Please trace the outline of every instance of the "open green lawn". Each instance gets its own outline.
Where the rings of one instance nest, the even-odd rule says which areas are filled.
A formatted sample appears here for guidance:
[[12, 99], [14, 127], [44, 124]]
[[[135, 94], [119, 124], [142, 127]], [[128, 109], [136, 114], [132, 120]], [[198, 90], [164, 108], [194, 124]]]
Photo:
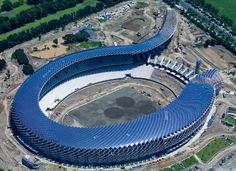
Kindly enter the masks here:
[[236, 28], [236, 0], [206, 0], [206, 2], [211, 4], [216, 8], [218, 9], [220, 15], [224, 15], [228, 17], [233, 20], [233, 26], [235, 30]]
[[227, 137], [230, 138], [233, 142], [235, 146], [236, 143], [236, 136], [231, 136]]
[[194, 156], [192, 156], [188, 158], [183, 161], [182, 163], [185, 168], [187, 168], [194, 165], [195, 164], [199, 163], [198, 162]]
[[236, 119], [232, 118], [234, 117], [228, 116], [224, 118], [224, 122], [232, 123], [235, 127], [234, 126], [234, 131], [236, 131]]
[[194, 165], [195, 164], [199, 163], [198, 162], [195, 158], [196, 157], [192, 156], [186, 159], [180, 163], [177, 163], [173, 165], [169, 168], [165, 168], [160, 171], [181, 171], [186, 169]]
[[180, 164], [176, 164], [172, 166], [171, 165], [171, 169], [174, 171], [182, 171], [183, 169]]
[[[217, 153], [231, 145], [227, 139], [232, 141], [232, 142], [235, 146], [236, 142], [236, 136], [226, 136], [224, 137], [220, 137], [216, 138], [213, 140], [197, 153], [197, 155], [203, 162], [207, 162], [214, 157]], [[161, 169], [160, 171], [181, 171], [186, 169], [198, 163], [198, 162], [194, 156], [192, 156], [184, 160], [180, 163], [177, 163], [173, 165], [168, 168]]]
[[58, 19], [64, 15], [65, 14], [69, 14], [77, 11], [78, 10], [83, 8], [87, 6], [94, 6], [96, 5], [98, 1], [96, 0], [84, 0], [82, 3], [78, 4], [74, 7], [70, 8], [67, 9], [62, 11], [58, 11], [57, 13], [49, 15], [48, 16], [35, 21], [36, 22], [29, 23], [19, 28], [9, 32], [2, 34], [0, 34], [0, 40], [3, 40], [7, 38], [8, 36], [13, 34], [16, 33], [38, 26], [42, 23], [45, 23], [54, 19]]
[[226, 142], [225, 138], [221, 138], [223, 137], [219, 138], [216, 138], [213, 140], [206, 146], [197, 153], [197, 155], [203, 162], [207, 162], [215, 156], [213, 155], [215, 155], [220, 151], [224, 149], [230, 145]]
[[226, 116], [224, 119], [225, 122], [229, 122], [233, 124], [236, 124], [236, 120], [232, 117], [230, 116]]
[[11, 10], [12, 11], [7, 11], [1, 12], [2, 16], [6, 16], [10, 18], [15, 16], [22, 11], [29, 9], [31, 6], [26, 4], [24, 4], [20, 6]]
[[93, 41], [91, 42], [82, 42], [78, 45], [82, 48], [92, 48], [101, 47], [102, 45], [102, 43], [100, 42]]

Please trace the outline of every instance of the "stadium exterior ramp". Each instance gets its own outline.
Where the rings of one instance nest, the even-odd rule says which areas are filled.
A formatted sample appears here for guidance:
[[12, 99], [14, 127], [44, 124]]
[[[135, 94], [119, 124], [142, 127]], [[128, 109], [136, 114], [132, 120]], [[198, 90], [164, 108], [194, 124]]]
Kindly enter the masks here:
[[[56, 82], [46, 88], [47, 84], [57, 73], [62, 72], [72, 66], [85, 61], [102, 58], [116, 58], [125, 57], [143, 61], [142, 57], [146, 56], [147, 53], [152, 53], [160, 50], [168, 42], [175, 32], [177, 22], [174, 11], [168, 9], [165, 23], [160, 32], [150, 39], [142, 43], [128, 46], [108, 47], [90, 50], [72, 54], [54, 61], [43, 67], [25, 81], [17, 92], [12, 104], [10, 119], [14, 134], [19, 140], [23, 144], [33, 152], [60, 163], [66, 163], [74, 165], [80, 165], [89, 166], [87, 165], [99, 166], [123, 164], [130, 162], [134, 162], [148, 158], [154, 155], [160, 156], [177, 148], [188, 141], [203, 124], [213, 103], [215, 94], [215, 89], [214, 85], [203, 82], [189, 82], [179, 96], [171, 103], [159, 111], [137, 119], [119, 124], [108, 126], [92, 128], [79, 128], [71, 127], [56, 123], [45, 116], [39, 106], [40, 99], [51, 89], [62, 82]], [[72, 75], [67, 72], [65, 79], [69, 79]]]

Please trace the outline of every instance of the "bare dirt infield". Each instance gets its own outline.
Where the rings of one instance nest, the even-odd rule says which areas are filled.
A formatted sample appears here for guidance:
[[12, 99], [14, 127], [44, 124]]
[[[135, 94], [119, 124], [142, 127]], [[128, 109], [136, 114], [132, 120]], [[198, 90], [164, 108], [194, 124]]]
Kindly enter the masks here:
[[116, 124], [135, 119], [139, 117], [144, 116], [152, 112], [154, 112], [160, 109], [159, 105], [153, 102], [145, 95], [137, 91], [132, 87], [125, 87], [121, 89], [110, 94], [93, 101], [78, 108], [73, 110], [68, 113], [63, 120], [64, 124], [67, 124], [71, 122], [78, 122], [80, 126], [87, 127], [94, 127], [107, 125]]
[[[93, 127], [116, 124], [135, 119], [146, 115], [158, 110], [162, 108], [175, 99], [177, 94], [179, 94], [179, 88], [175, 89], [174, 92], [169, 89], [169, 85], [165, 82], [163, 85], [161, 80], [157, 82], [144, 80], [128, 79], [124, 79], [120, 80], [113, 80], [89, 86], [84, 89], [79, 90], [73, 93], [67, 97], [55, 108], [53, 113], [49, 118], [53, 120], [64, 125], [68, 125], [76, 127]], [[170, 80], [172, 80], [169, 76]], [[175, 83], [172, 85], [176, 85]]]

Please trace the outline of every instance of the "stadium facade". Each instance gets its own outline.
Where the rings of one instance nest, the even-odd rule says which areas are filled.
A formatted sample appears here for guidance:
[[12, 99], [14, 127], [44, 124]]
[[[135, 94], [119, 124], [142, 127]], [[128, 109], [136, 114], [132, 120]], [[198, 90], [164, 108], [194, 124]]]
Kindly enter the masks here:
[[145, 63], [150, 55], [154, 55], [166, 46], [175, 32], [177, 23], [175, 12], [168, 9], [165, 22], [161, 30], [155, 36], [148, 40], [138, 44], [127, 46], [105, 47], [72, 54], [54, 61], [43, 67], [25, 81], [20, 88], [17, 93], [12, 104], [10, 119], [15, 136], [29, 149], [37, 154], [60, 163], [66, 163], [74, 165], [87, 165], [99, 166], [124, 164], [130, 162], [134, 162], [149, 158], [154, 155], [160, 156], [174, 150], [189, 141], [194, 134], [200, 129], [205, 122], [214, 101], [216, 88], [220, 89], [221, 80], [213, 81], [203, 81], [207, 76], [209, 79], [217, 77], [217, 72], [206, 71], [206, 73], [196, 77], [188, 83], [180, 95], [171, 103], [159, 111], [137, 119], [119, 124], [93, 128], [79, 128], [67, 126], [54, 122], [44, 115], [39, 105], [39, 101], [51, 90], [64, 82], [79, 76], [89, 70], [104, 66], [103, 60], [107, 59], [112, 60], [117, 60], [120, 65], [129, 64], [139, 62]]

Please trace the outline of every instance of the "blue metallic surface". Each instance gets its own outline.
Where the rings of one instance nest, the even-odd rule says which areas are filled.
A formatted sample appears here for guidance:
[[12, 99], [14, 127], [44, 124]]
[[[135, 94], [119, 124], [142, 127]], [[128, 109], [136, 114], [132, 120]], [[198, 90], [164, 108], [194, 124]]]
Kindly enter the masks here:
[[25, 81], [18, 91], [12, 104], [11, 119], [19, 138], [32, 148], [44, 156], [57, 161], [73, 164], [84, 165], [107, 165], [123, 163], [142, 159], [151, 155], [163, 152], [169, 148], [179, 144], [190, 137], [203, 123], [212, 104], [214, 97], [214, 90], [211, 85], [202, 83], [194, 83], [190, 82], [184, 89], [182, 93], [170, 104], [159, 111], [137, 119], [119, 124], [108, 126], [93, 128], [79, 128], [71, 127], [59, 124], [47, 118], [41, 111], [39, 106], [40, 94], [47, 81], [60, 71], [69, 66], [80, 61], [102, 56], [129, 55], [136, 55], [152, 51], [159, 47], [170, 39], [174, 34], [176, 27], [176, 18], [173, 11], [168, 11], [166, 21], [161, 31], [152, 38], [142, 43], [134, 45], [126, 46], [108, 47], [90, 50], [72, 54], [50, 63], [39, 70]]

